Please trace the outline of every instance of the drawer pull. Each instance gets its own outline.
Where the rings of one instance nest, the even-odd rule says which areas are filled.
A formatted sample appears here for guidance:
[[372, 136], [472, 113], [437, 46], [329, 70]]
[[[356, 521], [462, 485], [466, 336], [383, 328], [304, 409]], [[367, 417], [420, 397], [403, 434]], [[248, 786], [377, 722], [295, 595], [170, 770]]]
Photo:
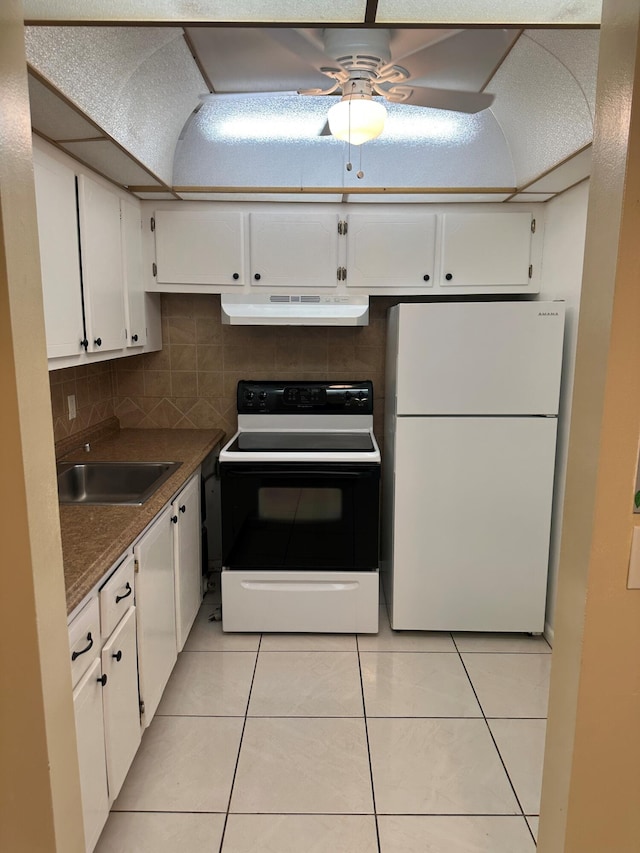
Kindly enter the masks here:
[[117, 653], [112, 654], [112, 658], [113, 658], [118, 662], [120, 662], [122, 658], [122, 651], [118, 649]]
[[72, 661], [74, 661], [80, 656], [88, 651], [92, 648], [94, 642], [90, 631], [87, 636], [88, 645], [83, 649], [79, 651], [74, 651], [71, 656]]
[[186, 511], [186, 505], [182, 504], [184, 505], [179, 506], [179, 510], [181, 513], [185, 513]]
[[107, 681], [107, 676], [108, 675], [104, 674], [102, 676], [96, 679], [96, 681], [102, 685], [103, 687], [106, 685]]
[[132, 590], [131, 586], [129, 582], [127, 582], [124, 588], [128, 591], [123, 595], [116, 595], [115, 602], [118, 603], [122, 600], [128, 597], [132, 594]]

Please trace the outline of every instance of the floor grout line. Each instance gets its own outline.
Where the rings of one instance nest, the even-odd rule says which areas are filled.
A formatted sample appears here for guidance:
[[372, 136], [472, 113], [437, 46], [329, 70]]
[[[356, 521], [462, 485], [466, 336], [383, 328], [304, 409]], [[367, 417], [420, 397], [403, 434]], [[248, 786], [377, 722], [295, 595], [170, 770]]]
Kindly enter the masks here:
[[368, 760], [370, 773], [371, 789], [374, 816], [378, 853], [381, 853], [381, 846], [378, 819], [372, 763], [370, 743], [368, 729], [366, 705], [358, 641], [358, 638], [356, 634], [356, 645], [358, 653], [358, 667], [362, 699], [363, 715], [364, 721]]

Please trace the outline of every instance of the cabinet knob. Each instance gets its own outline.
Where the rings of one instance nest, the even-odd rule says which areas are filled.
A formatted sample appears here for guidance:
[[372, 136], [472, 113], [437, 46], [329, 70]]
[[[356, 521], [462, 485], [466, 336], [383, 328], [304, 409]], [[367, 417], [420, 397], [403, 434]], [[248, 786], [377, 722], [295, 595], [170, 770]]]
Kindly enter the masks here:
[[179, 505], [179, 510], [181, 513], [185, 513], [186, 511], [186, 505], [181, 505], [180, 507]]
[[174, 525], [175, 524], [178, 522], [178, 516], [175, 515], [171, 517], [171, 521]]
[[99, 347], [102, 345], [102, 341], [100, 337], [99, 337], [94, 340], [94, 345], [98, 347]]
[[450, 273], [446, 273], [445, 278], [447, 281], [451, 281], [453, 279], [453, 275]]
[[427, 282], [430, 280], [430, 276], [429, 274], [425, 274], [423, 277], [423, 279], [426, 283]]
[[261, 278], [261, 274], [259, 273], [255, 273], [254, 275], [254, 279], [256, 280], [260, 280]]
[[89, 343], [88, 339], [85, 338], [80, 341], [80, 346], [84, 348], [85, 350], [85, 352], [88, 348]]
[[112, 654], [112, 657], [118, 662], [120, 662], [122, 658], [122, 651], [118, 649], [117, 653]]
[[102, 676], [96, 679], [96, 681], [102, 685], [104, 687], [106, 684], [108, 679], [106, 674], [103, 674]]
[[238, 280], [239, 279], [239, 275], [237, 272], [232, 274], [234, 275], [232, 276], [234, 280]]
[[133, 342], [137, 342], [138, 340], [138, 336], [137, 334], [133, 334], [131, 337], [131, 339]]

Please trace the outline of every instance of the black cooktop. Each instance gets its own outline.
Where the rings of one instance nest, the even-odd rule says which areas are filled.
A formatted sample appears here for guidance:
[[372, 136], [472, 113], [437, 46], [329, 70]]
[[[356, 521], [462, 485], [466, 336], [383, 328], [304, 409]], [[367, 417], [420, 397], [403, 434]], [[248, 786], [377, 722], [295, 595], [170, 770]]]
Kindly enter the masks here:
[[374, 447], [370, 434], [365, 432], [355, 433], [327, 432], [250, 432], [240, 432], [236, 440], [229, 446], [228, 451], [254, 452], [265, 451], [281, 452], [294, 451], [309, 451], [322, 452], [341, 451], [360, 452], [373, 451]]

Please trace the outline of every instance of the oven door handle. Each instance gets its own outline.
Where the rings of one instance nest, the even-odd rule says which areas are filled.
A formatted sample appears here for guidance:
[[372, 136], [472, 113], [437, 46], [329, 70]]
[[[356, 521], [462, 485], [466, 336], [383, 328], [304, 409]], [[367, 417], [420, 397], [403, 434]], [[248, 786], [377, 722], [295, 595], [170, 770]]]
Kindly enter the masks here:
[[369, 476], [375, 468], [360, 471], [331, 469], [320, 471], [316, 470], [290, 469], [278, 468], [270, 471], [256, 470], [248, 466], [245, 471], [244, 465], [242, 469], [235, 468], [224, 472], [227, 476], [249, 477], [253, 477], [257, 475], [273, 476], [302, 477], [306, 478], [310, 477], [322, 479], [334, 479], [338, 478], [353, 479]]

